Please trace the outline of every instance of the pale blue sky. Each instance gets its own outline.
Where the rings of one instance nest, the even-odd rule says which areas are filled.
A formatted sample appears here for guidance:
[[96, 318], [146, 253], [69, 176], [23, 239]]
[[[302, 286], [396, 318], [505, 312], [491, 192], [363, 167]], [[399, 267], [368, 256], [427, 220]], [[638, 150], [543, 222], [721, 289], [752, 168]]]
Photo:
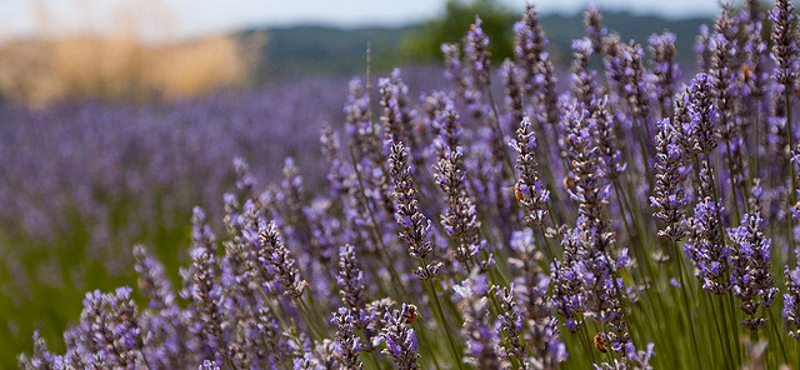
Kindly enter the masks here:
[[[147, 18], [149, 23], [166, 24], [173, 34], [185, 37], [225, 30], [237, 29], [248, 25], [273, 26], [307, 23], [334, 25], [349, 27], [368, 25], [399, 25], [433, 17], [442, 11], [445, 0], [412, 0], [390, 1], [360, 0], [0, 0], [0, 35], [26, 34], [42, 23], [54, 28], [60, 23], [69, 22], [74, 26], [92, 23], [96, 27], [111, 26], [120, 21], [109, 15], [120, 8], [131, 9]], [[591, 2], [598, 4], [602, 9], [627, 10], [637, 13], [657, 14], [673, 18], [697, 15], [707, 16], [714, 15], [718, 9], [718, 0], [537, 0], [533, 3], [543, 12], [555, 12], [572, 13], [582, 9]], [[529, 0], [500, 0], [511, 7], [521, 9]], [[40, 10], [42, 5], [54, 16], [42, 21], [42, 16], [37, 16], [37, 4]], [[163, 16], [164, 11], [175, 16]], [[161, 15], [152, 19], [156, 13]]]

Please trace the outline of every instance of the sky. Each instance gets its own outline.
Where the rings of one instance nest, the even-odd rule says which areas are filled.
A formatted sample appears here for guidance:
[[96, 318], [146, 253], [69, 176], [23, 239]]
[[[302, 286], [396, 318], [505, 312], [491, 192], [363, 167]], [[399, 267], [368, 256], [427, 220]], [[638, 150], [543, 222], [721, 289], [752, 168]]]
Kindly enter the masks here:
[[[431, 18], [443, 12], [445, 0], [413, 0], [391, 1], [361, 0], [0, 0], [0, 36], [29, 35], [42, 28], [85, 27], [100, 29], [118, 26], [131, 18], [119, 14], [137, 14], [138, 28], [159, 28], [160, 33], [167, 29], [173, 36], [190, 37], [238, 29], [249, 26], [283, 26], [308, 23], [350, 27], [382, 25], [397, 26]], [[714, 16], [718, 10], [718, 0], [536, 0], [532, 1], [542, 13], [554, 12], [573, 13], [582, 10], [591, 2], [606, 10], [625, 10], [640, 14], [654, 14], [672, 18], [695, 16]], [[521, 10], [530, 0], [500, 0], [511, 8]]]

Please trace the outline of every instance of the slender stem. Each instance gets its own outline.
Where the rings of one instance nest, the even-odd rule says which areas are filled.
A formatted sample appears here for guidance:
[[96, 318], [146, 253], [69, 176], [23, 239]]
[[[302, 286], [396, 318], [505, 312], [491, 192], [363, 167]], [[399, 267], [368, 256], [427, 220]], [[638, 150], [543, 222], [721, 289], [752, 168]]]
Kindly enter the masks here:
[[359, 183], [360, 192], [362, 196], [373, 226], [373, 230], [380, 245], [387, 259], [390, 273], [401, 290], [406, 301], [410, 300], [403, 283], [398, 274], [395, 268], [394, 262], [384, 242], [377, 223], [368, 198], [366, 195], [364, 184], [355, 156], [354, 150], [352, 145], [349, 146], [352, 163]]
[[372, 96], [371, 67], [372, 56], [371, 51], [371, 44], [368, 40], [366, 50], [366, 86], [368, 101], [368, 114], [370, 122], [374, 124], [374, 119], [372, 105], [372, 101], [371, 96]]
[[[501, 142], [505, 137], [502, 127], [500, 123], [498, 111], [495, 103], [491, 89], [488, 85], [485, 89], [489, 98], [489, 102], [494, 115], [494, 119], [493, 122], [495, 127], [494, 128], [499, 134], [501, 138]], [[503, 156], [505, 159], [504, 164], [511, 178], [516, 182], [516, 178], [513, 165], [511, 162], [511, 158], [509, 152], [506, 145], [501, 145], [504, 151]]]
[[592, 346], [589, 337], [588, 330], [585, 323], [581, 325], [581, 329], [578, 333], [581, 341], [586, 351], [589, 355], [590, 359], [593, 363], [596, 362], [594, 351], [592, 350]]
[[[540, 231], [545, 242], [545, 250], [544, 248], [545, 255], [547, 259], [548, 264], [552, 263], [556, 260], [555, 259], [553, 252], [548, 241], [541, 223], [537, 224], [537, 225]], [[537, 243], [538, 245], [538, 239], [534, 239]], [[531, 221], [530, 226], [534, 225]]]
[[432, 281], [433, 280], [428, 280], [429, 285], [433, 301], [436, 314], [437, 314], [441, 324], [444, 327], [446, 336], [447, 336], [450, 347], [452, 353], [451, 353], [459, 369], [463, 369], [462, 364], [461, 356], [454, 341], [452, 333], [450, 328], [446, 320], [440, 303], [438, 298], [437, 293], [435, 286]]
[[[741, 220], [740, 215], [738, 203], [738, 199], [736, 191], [736, 187], [734, 185], [734, 179], [735, 175], [733, 167], [733, 158], [731, 153], [731, 149], [730, 142], [726, 141], [726, 154], [728, 163], [729, 173], [729, 179], [731, 183], [731, 191], [733, 198], [734, 212], [735, 210], [736, 220]], [[744, 194], [745, 203], [746, 203], [747, 193]], [[719, 185], [722, 186], [722, 184]]]
[[638, 232], [635, 236], [633, 232], [632, 232], [629, 224], [627, 219], [625, 207], [623, 206], [622, 199], [618, 186], [616, 179], [613, 185], [616, 195], [618, 204], [620, 208], [620, 215], [622, 219], [631, 242], [632, 243], [636, 241], [638, 245], [634, 248], [634, 252], [639, 260], [640, 260], [638, 264], [640, 269], [640, 273], [644, 276], [646, 273], [644, 263], [646, 263], [643, 249], [643, 245], [639, 239]]
[[289, 328], [282, 316], [278, 308], [269, 298], [263, 288], [259, 290], [263, 297], [265, 302], [278, 319], [280, 324], [282, 328], [285, 333], [292, 333], [291, 338], [299, 348], [302, 348], [301, 344], [298, 339]]
[[[431, 344], [426, 331], [423, 326], [422, 330], [418, 330], [417, 333], [419, 333], [419, 338], [422, 342], [425, 347], [432, 350], [433, 346]], [[432, 275], [425, 262], [424, 258], [417, 258], [421, 268], [425, 271], [426, 275], [430, 277]], [[439, 369], [441, 368], [436, 355], [432, 353], [430, 356], [436, 368]]]
[[148, 370], [152, 369], [152, 368], [149, 363], [146, 357], [148, 357], [144, 355], [144, 352], [142, 352], [142, 356], [141, 356], [143, 361], [144, 361], [145, 366]]
[[[786, 117], [786, 127], [789, 149], [791, 159], [791, 151], [794, 149], [793, 142], [792, 121], [790, 91], [790, 85], [786, 83], [784, 90]], [[791, 201], [790, 205], [794, 205], [797, 200], [797, 185], [795, 177], [795, 171], [794, 164], [790, 162], [789, 166], [790, 170], [791, 193], [789, 197]], [[793, 234], [790, 231], [789, 236], [789, 264], [795, 263], [794, 262], [795, 257], [793, 252], [795, 248], [795, 243]], [[792, 230], [795, 225], [795, 221], [793, 217], [789, 217], [789, 222]]]
[[720, 318], [722, 319], [722, 328], [724, 335], [721, 339], [724, 339], [725, 344], [728, 348], [728, 352], [734, 364], [737, 363], [739, 358], [738, 353], [734, 353], [734, 348], [737, 346], [731, 346], [731, 340], [736, 340], [735, 335], [730, 331], [728, 327], [729, 321], [729, 310], [726, 301], [725, 297], [720, 296], [719, 303], [721, 314]]
[[301, 297], [295, 299], [298, 305], [301, 314], [311, 330], [312, 334], [313, 334], [317, 337], [316, 339], [320, 341], [325, 338], [325, 330], [320, 326], [316, 320], [315, 321], [316, 316], [312, 314], [308, 307]]
[[779, 331], [777, 322], [773, 313], [771, 307], [765, 307], [769, 315], [769, 321], [771, 321], [771, 326], [778, 341], [781, 351], [785, 365], [789, 363], [781, 332]]
[[[648, 184], [650, 190], [654, 189], [654, 177], [651, 175], [649, 161], [649, 154], [645, 140], [650, 140], [652, 139], [649, 133], [649, 129], [647, 125], [647, 118], [642, 116], [641, 124], [637, 125], [637, 121], [635, 116], [633, 107], [629, 102], [629, 107], [631, 111], [631, 116], [635, 128], [638, 128], [637, 133], [645, 174]], [[644, 128], [645, 132], [642, 132], [642, 127]]]
[[756, 109], [754, 122], [755, 130], [755, 139], [754, 137], [755, 145], [755, 155], [753, 156], [755, 163], [755, 173], [756, 177], [760, 177], [760, 169], [759, 165], [760, 151], [760, 116], [761, 102], [758, 98]]
[[693, 324], [692, 323], [692, 313], [693, 311], [690, 306], [690, 300], [687, 293], [688, 283], [684, 278], [682, 263], [682, 258], [676, 241], [672, 240], [671, 245], [672, 243], [674, 254], [673, 258], [677, 261], [676, 262], [678, 269], [678, 275], [680, 278], [680, 287], [683, 297], [684, 308], [688, 316], [687, 325], [688, 331], [690, 332], [691, 340], [697, 360], [697, 364], [703, 363], [700, 357], [701, 352], [699, 350]]
[[717, 332], [717, 336], [725, 359], [726, 369], [732, 369], [736, 367], [732, 362], [732, 357], [729, 342], [723, 333], [719, 321], [721, 320], [725, 321], [724, 317], [720, 317], [725, 313], [719, 311], [719, 304], [715, 302], [714, 297], [706, 293], [704, 294], [701, 292], [709, 304], [713, 312], [712, 314], [714, 318], [713, 320]]

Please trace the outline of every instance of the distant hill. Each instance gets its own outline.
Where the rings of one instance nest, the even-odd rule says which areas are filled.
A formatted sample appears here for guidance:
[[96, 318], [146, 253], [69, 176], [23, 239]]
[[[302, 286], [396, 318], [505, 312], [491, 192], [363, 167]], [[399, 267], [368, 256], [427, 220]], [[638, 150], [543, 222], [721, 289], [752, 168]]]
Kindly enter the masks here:
[[[321, 26], [297, 26], [284, 28], [251, 29], [241, 32], [239, 36], [244, 37], [256, 32], [264, 32], [268, 40], [262, 50], [262, 63], [257, 69], [257, 79], [271, 79], [279, 76], [291, 78], [298, 75], [319, 74], [361, 74], [365, 69], [365, 53], [367, 42], [371, 44], [373, 55], [373, 68], [379, 72], [402, 64], [420, 62], [400, 55], [400, 44], [404, 38], [414, 32], [418, 32], [421, 26], [411, 26], [400, 28], [374, 28], [344, 29]], [[695, 58], [692, 48], [699, 26], [712, 20], [701, 18], [670, 20], [653, 16], [641, 16], [624, 13], [604, 13], [604, 22], [608, 29], [616, 31], [625, 40], [633, 39], [645, 45], [649, 36], [667, 29], [677, 35], [677, 60], [683, 67], [694, 67]], [[541, 23], [550, 41], [550, 52], [557, 64], [567, 66], [571, 59], [570, 47], [572, 39], [583, 37], [582, 14], [568, 16], [552, 14], [542, 16]]]
[[257, 69], [258, 78], [272, 78], [278, 76], [288, 77], [313, 74], [348, 74], [363, 73], [366, 67], [365, 51], [368, 43], [370, 43], [373, 57], [373, 66], [378, 70], [390, 68], [398, 62], [392, 60], [397, 53], [400, 42], [413, 28], [363, 28], [350, 30], [323, 26], [298, 26], [289, 28], [253, 29], [244, 32], [240, 35], [245, 37], [255, 32], [263, 32], [268, 40], [263, 48], [261, 65]]

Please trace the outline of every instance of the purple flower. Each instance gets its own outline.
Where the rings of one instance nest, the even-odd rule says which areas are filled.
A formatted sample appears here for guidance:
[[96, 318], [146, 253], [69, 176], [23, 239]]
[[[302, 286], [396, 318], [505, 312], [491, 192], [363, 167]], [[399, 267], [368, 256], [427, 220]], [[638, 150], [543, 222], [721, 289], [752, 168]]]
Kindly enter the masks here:
[[600, 53], [603, 51], [604, 39], [608, 33], [607, 29], [603, 24], [603, 17], [598, 7], [594, 4], [590, 4], [584, 13], [583, 24], [588, 38], [591, 42], [591, 44], [594, 53]]
[[509, 59], [505, 59], [500, 68], [500, 74], [505, 94], [505, 105], [507, 110], [510, 114], [510, 121], [512, 124], [521, 121], [525, 115], [527, 101], [525, 95], [524, 82], [522, 79], [522, 69]]
[[470, 27], [464, 41], [465, 46], [464, 51], [468, 64], [468, 68], [474, 81], [481, 88], [489, 85], [490, 68], [489, 38], [483, 31], [482, 26], [482, 20], [476, 15], [475, 22]]
[[417, 340], [414, 329], [409, 326], [406, 322], [406, 316], [410, 306], [403, 304], [399, 310], [390, 311], [386, 310], [384, 317], [386, 324], [380, 334], [382, 340], [386, 343], [386, 348], [381, 352], [390, 355], [399, 370], [415, 370], [420, 369], [418, 362], [419, 355], [417, 352]]
[[729, 249], [723, 242], [720, 225], [718, 221], [719, 209], [711, 198], [707, 198], [696, 204], [694, 217], [687, 219], [685, 227], [689, 230], [689, 239], [684, 245], [684, 249], [688, 258], [694, 262], [697, 269], [697, 277], [703, 284], [703, 288], [714, 294], [721, 295], [730, 290], [730, 284], [725, 279], [725, 274], [728, 270]]
[[699, 32], [696, 38], [693, 50], [697, 56], [698, 71], [704, 72], [709, 70], [711, 63], [711, 55], [709, 45], [710, 37], [710, 30], [708, 25], [704, 24], [699, 27]]
[[389, 78], [383, 78], [379, 79], [378, 84], [381, 96], [380, 103], [383, 110], [380, 120], [383, 126], [386, 139], [393, 135], [398, 140], [403, 141], [410, 140], [412, 116], [407, 107], [408, 93], [408, 87], [401, 78], [399, 69], [394, 69]]
[[519, 127], [516, 131], [516, 139], [508, 144], [517, 154], [517, 163], [515, 167], [517, 171], [517, 181], [515, 189], [517, 200], [524, 209], [526, 222], [530, 222], [536, 224], [541, 224], [547, 213], [547, 203], [549, 200], [549, 190], [545, 189], [540, 181], [537, 167], [538, 165], [536, 158], [536, 138], [529, 118], [527, 116], [522, 119]]
[[554, 125], [558, 122], [560, 113], [557, 107], [558, 96], [555, 91], [556, 79], [553, 64], [546, 49], [549, 42], [539, 22], [539, 17], [534, 6], [528, 4], [522, 18], [514, 27], [515, 38], [514, 45], [514, 54], [521, 69], [527, 96], [535, 101], [534, 110], [539, 121]]
[[695, 150], [701, 153], [707, 153], [717, 146], [716, 135], [716, 107], [714, 104], [710, 93], [712, 89], [709, 76], [704, 73], [698, 73], [692, 81], [691, 88], [689, 95], [691, 104], [689, 110], [691, 120], [692, 130], [695, 134], [693, 138]]
[[358, 317], [353, 317], [353, 314], [358, 312], [344, 307], [340, 307], [333, 315], [331, 322], [336, 326], [336, 340], [334, 346], [335, 355], [342, 365], [342, 369], [351, 370], [360, 370], [365, 366], [358, 358], [359, 353], [363, 350], [360, 342], [360, 338], [354, 332], [357, 326], [356, 323], [360, 321]]
[[572, 41], [572, 47], [574, 58], [570, 71], [571, 73], [571, 89], [573, 96], [582, 104], [586, 106], [590, 105], [595, 93], [594, 80], [596, 76], [596, 72], [589, 69], [589, 61], [594, 51], [591, 40], [587, 38], [577, 39]]
[[33, 336], [33, 354], [29, 358], [27, 355], [23, 354], [19, 356], [19, 368], [26, 370], [49, 370], [55, 368], [55, 363], [63, 361], [64, 359], [51, 353], [47, 347], [46, 341], [39, 335], [38, 331], [34, 331]]
[[[513, 233], [510, 243], [511, 249], [517, 253], [515, 258], [510, 258], [509, 263], [518, 274], [510, 289], [504, 288], [497, 293], [501, 299], [501, 307], [505, 311], [499, 318], [500, 325], [510, 342], [514, 343], [512, 333], [521, 334], [523, 342], [530, 345], [529, 361], [540, 365], [544, 369], [556, 369], [567, 357], [566, 348], [560, 338], [557, 319], [554, 315], [553, 301], [548, 295], [551, 279], [540, 267], [542, 255], [535, 246], [535, 238], [530, 228]], [[516, 356], [521, 356], [524, 352], [520, 349], [515, 349]], [[524, 330], [522, 326], [523, 321], [528, 324]]]
[[[344, 307], [352, 311], [356, 315], [353, 319], [357, 319], [365, 308], [366, 302], [365, 298], [366, 290], [363, 272], [359, 266], [354, 247], [350, 245], [345, 245], [339, 248], [339, 269], [336, 281], [340, 288], [340, 294]], [[357, 327], [362, 326], [357, 322], [352, 323]]]
[[264, 256], [260, 261], [264, 266], [264, 268], [274, 268], [278, 277], [278, 282], [283, 288], [285, 294], [294, 298], [300, 298], [308, 284], [302, 277], [299, 270], [296, 266], [296, 261], [291, 256], [289, 251], [281, 240], [280, 233], [274, 221], [272, 221], [259, 231], [259, 240], [260, 246], [266, 252]]
[[681, 222], [685, 216], [689, 200], [684, 191], [685, 172], [682, 168], [687, 157], [683, 151], [684, 147], [680, 145], [680, 132], [670, 124], [669, 118], [659, 122], [659, 132], [656, 137], [655, 189], [653, 194], [650, 198], [650, 204], [659, 210], [652, 215], [658, 220], [663, 222], [667, 225], [659, 231], [659, 236], [674, 241], [682, 239], [686, 232]]
[[459, 300], [458, 309], [464, 319], [464, 324], [460, 332], [467, 342], [469, 357], [465, 360], [480, 369], [495, 370], [504, 368], [503, 361], [500, 355], [500, 345], [497, 322], [492, 322], [487, 299], [485, 295], [489, 288], [487, 279], [485, 275], [478, 274], [470, 277], [454, 288]]
[[396, 203], [395, 220], [402, 229], [399, 233], [400, 239], [406, 243], [409, 255], [419, 260], [421, 266], [413, 271], [422, 281], [434, 277], [441, 266], [440, 262], [434, 261], [428, 265], [425, 260], [433, 251], [434, 244], [427, 238], [431, 228], [431, 222], [419, 209], [417, 194], [411, 174], [411, 169], [408, 162], [408, 154], [403, 143], [392, 140], [389, 162], [389, 170], [394, 187], [392, 195]]
[[778, 291], [771, 275], [771, 240], [766, 238], [763, 232], [764, 224], [761, 214], [758, 212], [753, 215], [744, 215], [740, 227], [728, 229], [728, 234], [732, 243], [729, 258], [731, 289], [734, 296], [743, 303], [739, 306], [748, 317], [740, 323], [749, 329], [755, 331], [761, 328], [766, 322], [766, 317], [755, 317], [760, 306], [769, 307]]
[[130, 295], [132, 291], [129, 287], [118, 288], [114, 293], [102, 294], [98, 290], [86, 294], [84, 305], [78, 330], [80, 334], [81, 345], [85, 350], [83, 363], [92, 363], [101, 368], [135, 368], [144, 366], [144, 359], [141, 351], [143, 346], [141, 329], [139, 325], [138, 310]]
[[[777, 65], [774, 76], [776, 81], [787, 88], [792, 89], [796, 79], [798, 62], [797, 31], [797, 15], [793, 14], [794, 10], [790, 0], [776, 0], [775, 4], [775, 8], [769, 11], [769, 19], [772, 24], [772, 57]], [[791, 91], [784, 91], [785, 95], [791, 93]]]
[[657, 80], [655, 87], [661, 109], [662, 116], [669, 117], [672, 115], [672, 100], [674, 93], [676, 83], [680, 76], [680, 68], [674, 60], [676, 52], [675, 47], [676, 38], [675, 33], [665, 32], [661, 35], [655, 34], [651, 35], [648, 41], [650, 50], [653, 56], [653, 72]]
[[[800, 341], [800, 263], [794, 269], [790, 269], [789, 265], [785, 266], [784, 274], [786, 281], [786, 285], [787, 291], [784, 295], [784, 307], [782, 312], [784, 320], [787, 326], [790, 336], [799, 341]], [[800, 256], [800, 247], [794, 251], [797, 256]]]

